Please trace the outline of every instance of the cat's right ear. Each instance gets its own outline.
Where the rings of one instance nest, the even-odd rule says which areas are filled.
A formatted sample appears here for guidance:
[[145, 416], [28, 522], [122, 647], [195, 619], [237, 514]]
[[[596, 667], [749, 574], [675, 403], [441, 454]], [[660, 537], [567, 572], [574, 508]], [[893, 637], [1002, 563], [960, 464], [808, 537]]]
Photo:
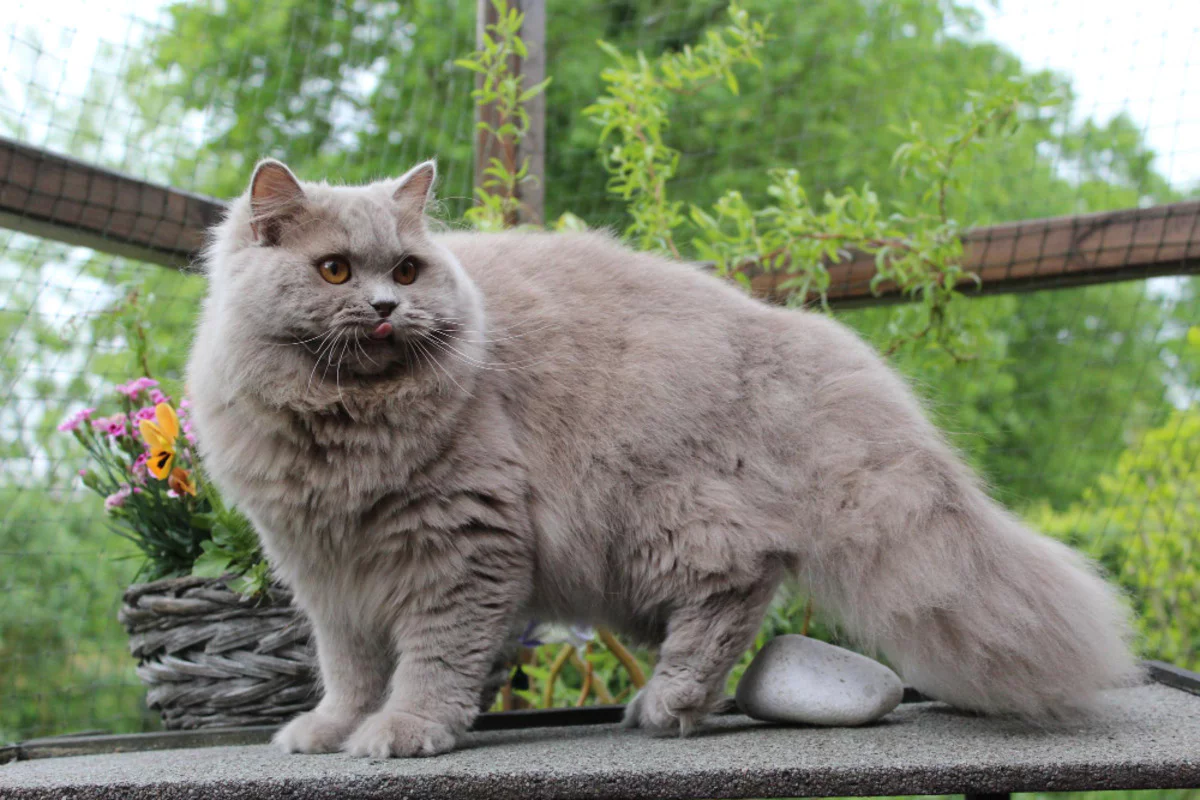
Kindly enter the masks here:
[[257, 165], [250, 183], [251, 228], [256, 240], [270, 246], [278, 245], [284, 225], [298, 214], [305, 197], [298, 180], [286, 165], [274, 159], [265, 159]]

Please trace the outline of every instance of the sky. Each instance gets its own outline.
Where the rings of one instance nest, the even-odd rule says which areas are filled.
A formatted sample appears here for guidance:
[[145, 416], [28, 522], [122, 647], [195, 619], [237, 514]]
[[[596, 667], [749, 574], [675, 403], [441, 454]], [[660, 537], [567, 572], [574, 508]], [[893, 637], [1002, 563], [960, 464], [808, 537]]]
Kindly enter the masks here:
[[[986, 35], [1010, 47], [1029, 67], [1047, 67], [1070, 76], [1078, 94], [1077, 113], [1104, 121], [1124, 109], [1134, 118], [1159, 156], [1158, 167], [1177, 187], [1188, 188], [1200, 185], [1200, 0], [999, 0], [998, 8], [979, 0], [986, 19]], [[90, 70], [114, 68], [96, 59], [96, 44], [103, 39], [126, 49], [145, 27], [130, 20], [152, 20], [163, 0], [6, 0], [0, 33], [0, 105], [20, 114], [19, 97], [30, 76], [17, 74], [11, 65], [20, 59], [3, 57], [29, 45], [25, 31], [31, 28], [41, 33], [45, 79], [58, 82], [51, 88], [65, 96], [80, 96]]]
[[1069, 76], [1078, 96], [1077, 114], [1105, 121], [1123, 110], [1131, 114], [1158, 155], [1157, 168], [1180, 189], [1200, 186], [1200, 0], [1001, 0], [998, 10], [985, 10], [987, 36], [1004, 44], [1032, 68], [1049, 68]]

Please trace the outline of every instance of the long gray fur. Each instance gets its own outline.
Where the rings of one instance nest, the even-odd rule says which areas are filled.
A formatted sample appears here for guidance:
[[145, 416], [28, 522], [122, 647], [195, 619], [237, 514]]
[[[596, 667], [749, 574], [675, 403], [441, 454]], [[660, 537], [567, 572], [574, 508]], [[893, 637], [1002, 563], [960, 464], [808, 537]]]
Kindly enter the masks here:
[[[729, 669], [749, 646], [777, 585], [792, 575], [865, 647], [881, 649], [909, 684], [959, 707], [1044, 720], [1087, 711], [1097, 691], [1132, 679], [1126, 608], [1085, 559], [1059, 543], [1035, 534], [996, 504], [934, 429], [901, 379], [851, 331], [825, 316], [769, 307], [684, 264], [630, 251], [605, 234], [434, 234], [424, 220], [435, 171], [428, 162], [397, 179], [354, 188], [298, 182], [281, 163], [265, 161], [214, 233], [203, 262], [210, 281], [188, 375], [202, 454], [211, 476], [254, 522], [273, 567], [313, 621], [325, 690], [319, 706], [281, 730], [276, 741], [287, 750], [381, 756], [429, 755], [449, 750], [474, 717], [481, 684], [510, 630], [530, 616], [606, 625], [660, 649], [653, 677], [629, 708], [628, 722], [654, 733], [688, 732], [720, 701]], [[323, 281], [315, 264], [334, 252], [350, 259], [353, 278], [338, 286]], [[418, 279], [403, 287], [392, 278], [403, 256], [420, 259]], [[367, 336], [382, 319], [371, 303], [397, 303], [385, 318], [395, 331], [381, 341]]]

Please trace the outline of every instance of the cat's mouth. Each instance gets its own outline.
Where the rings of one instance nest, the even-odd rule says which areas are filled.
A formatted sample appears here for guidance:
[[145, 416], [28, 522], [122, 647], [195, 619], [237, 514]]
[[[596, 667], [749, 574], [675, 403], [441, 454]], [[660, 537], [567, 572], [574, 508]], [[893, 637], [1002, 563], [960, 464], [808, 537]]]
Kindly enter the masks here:
[[380, 341], [385, 340], [390, 338], [394, 329], [390, 322], [385, 321], [380, 323], [368, 334], [368, 338], [373, 340]]

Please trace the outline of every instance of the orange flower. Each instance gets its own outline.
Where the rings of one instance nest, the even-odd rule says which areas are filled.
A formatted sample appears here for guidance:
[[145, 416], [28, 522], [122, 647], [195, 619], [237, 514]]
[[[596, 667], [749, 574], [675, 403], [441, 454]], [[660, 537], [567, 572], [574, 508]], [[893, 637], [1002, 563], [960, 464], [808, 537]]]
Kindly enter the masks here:
[[195, 497], [197, 493], [195, 484], [192, 480], [187, 470], [176, 466], [171, 472], [168, 478], [168, 487], [180, 495], [185, 493]]
[[173, 408], [168, 403], [160, 403], [155, 406], [156, 420], [139, 420], [139, 429], [150, 450], [150, 454], [147, 466], [153, 476], [161, 480], [171, 474], [171, 468], [175, 455], [175, 445], [180, 431], [179, 420]]

